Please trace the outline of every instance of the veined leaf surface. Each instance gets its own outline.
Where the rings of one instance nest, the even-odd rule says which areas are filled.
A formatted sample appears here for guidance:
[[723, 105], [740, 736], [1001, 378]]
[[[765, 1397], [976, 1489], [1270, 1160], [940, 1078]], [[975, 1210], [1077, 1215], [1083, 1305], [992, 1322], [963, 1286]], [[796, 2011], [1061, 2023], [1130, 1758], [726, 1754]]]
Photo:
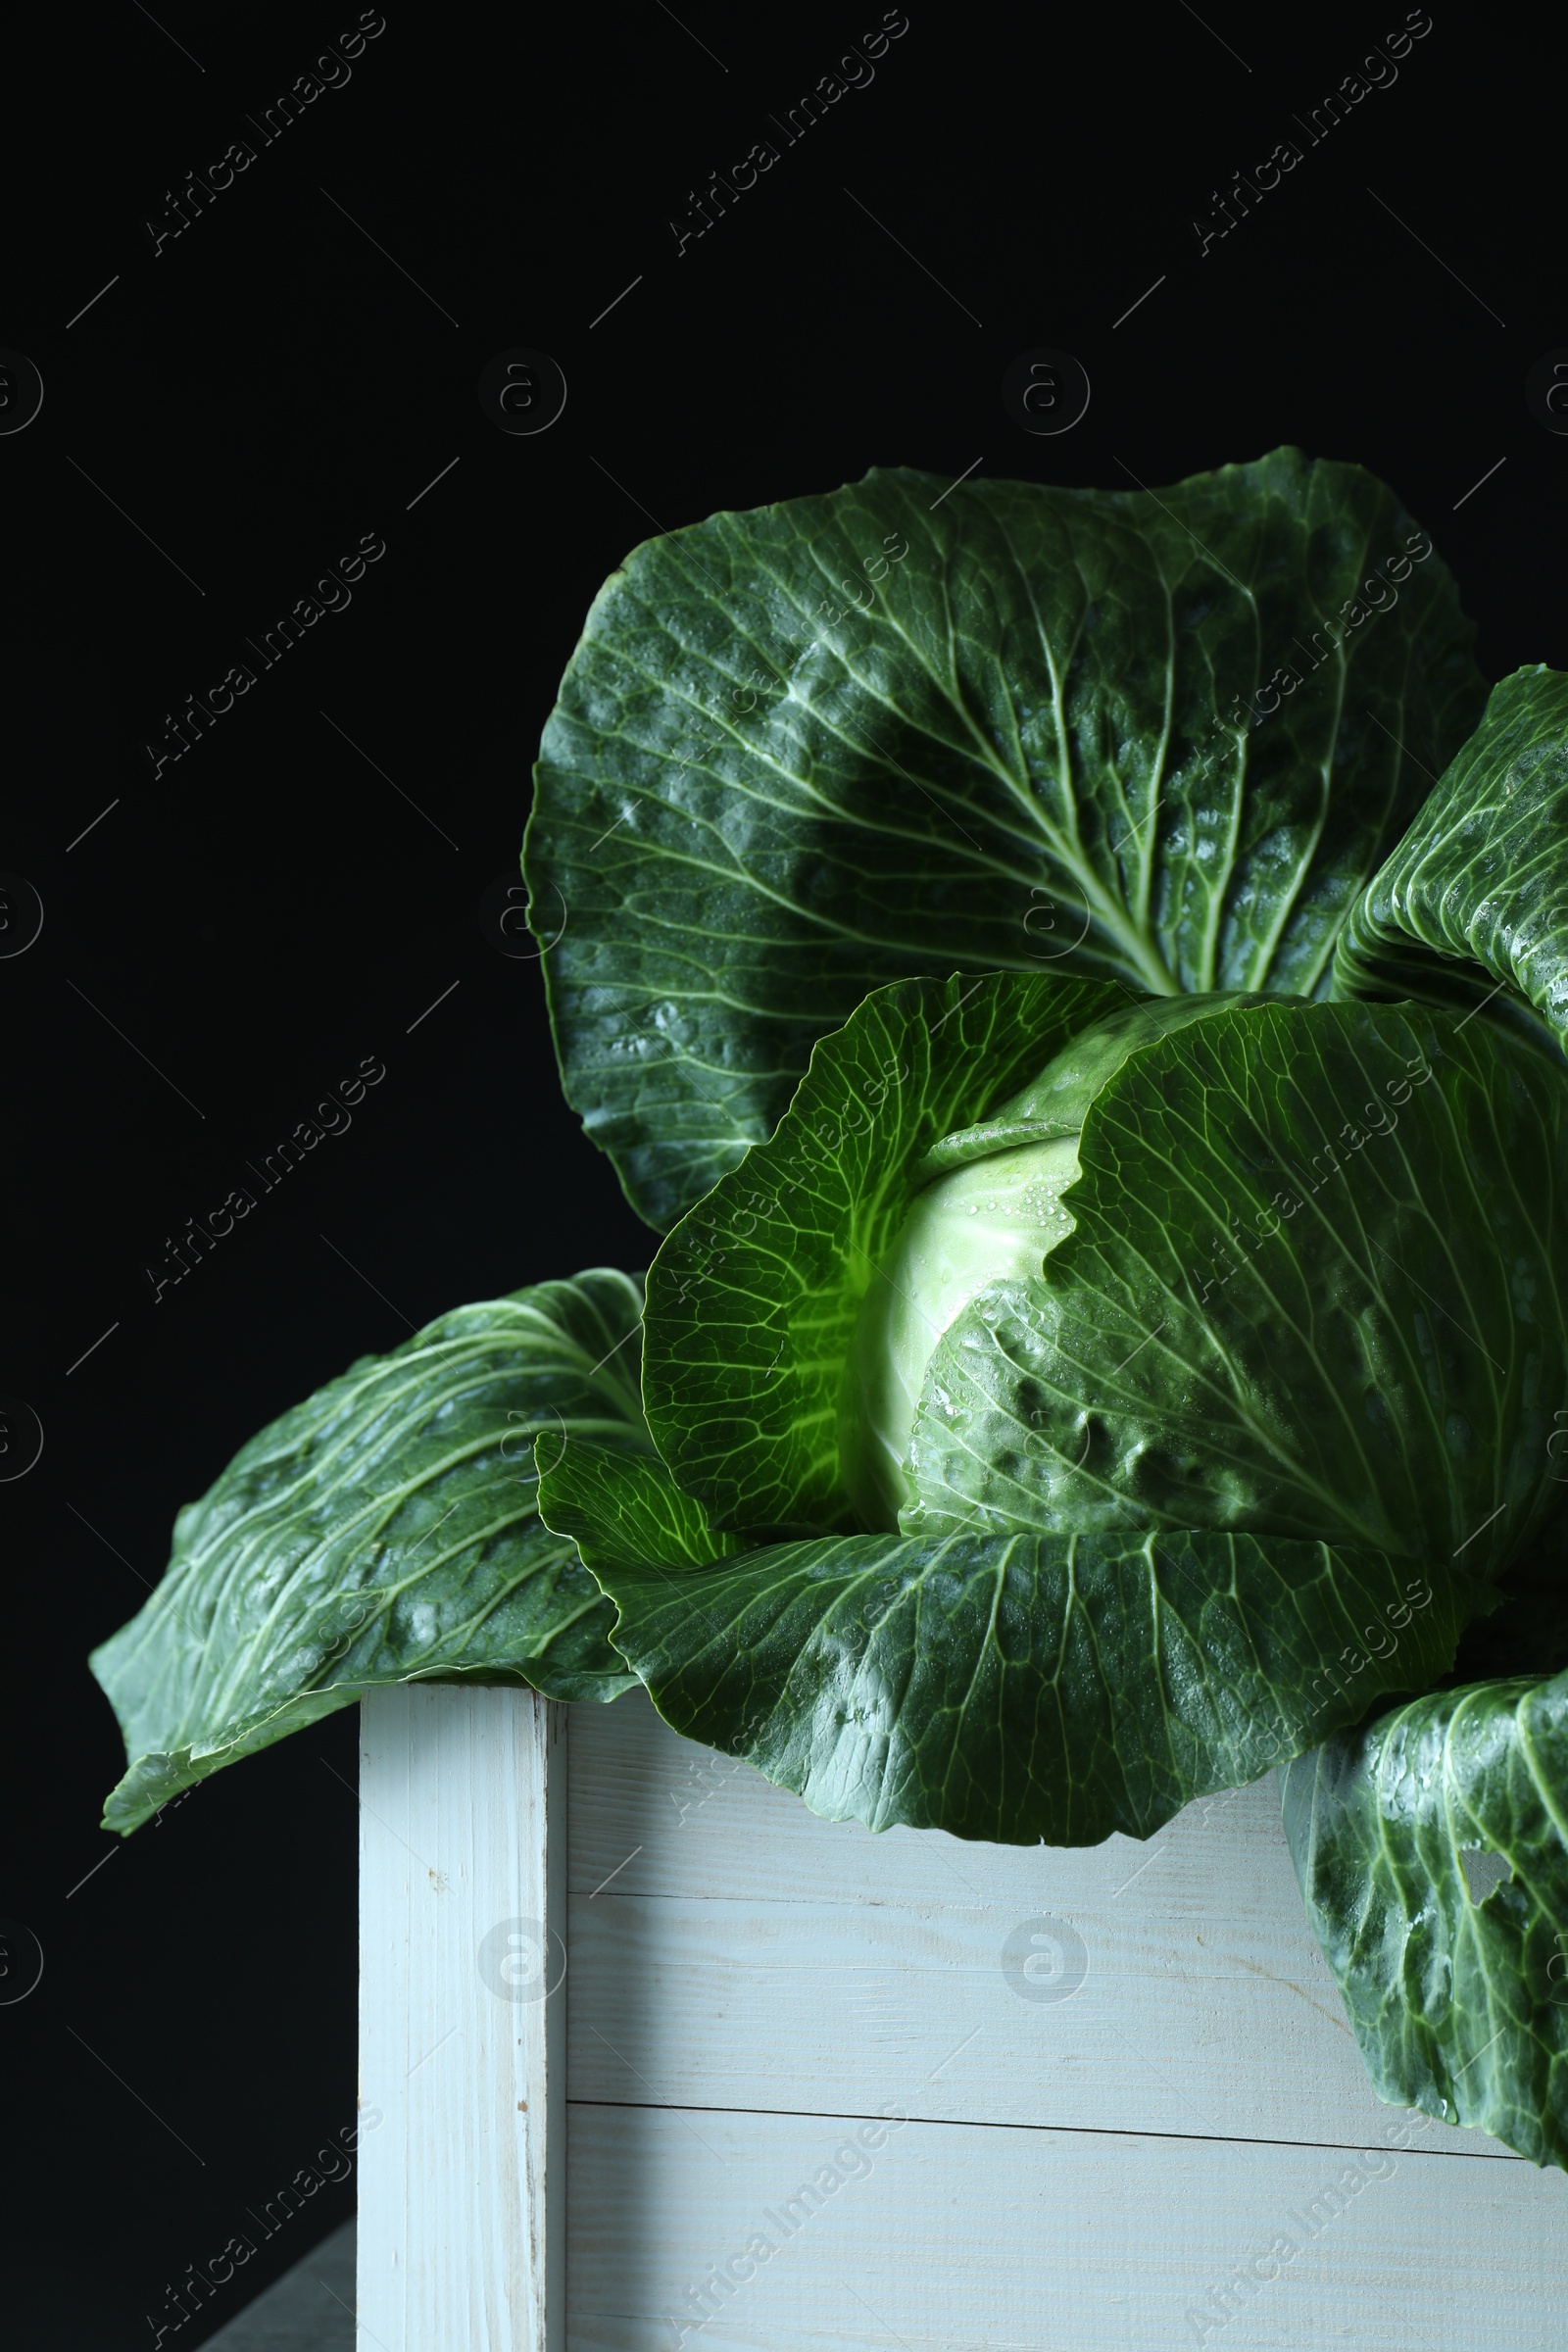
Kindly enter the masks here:
[[1488, 1021], [1521, 1029], [1559, 1063], [1568, 1047], [1568, 676], [1541, 665], [1517, 672], [1494, 687], [1480, 724], [1437, 784], [1407, 833], [1356, 902], [1336, 952], [1334, 989], [1340, 996], [1419, 998], [1465, 1006]]
[[567, 1098], [615, 1165], [634, 1206], [662, 1231], [773, 1129], [819, 1037], [842, 1024], [868, 991], [908, 974], [1076, 967], [1155, 994], [1240, 989], [1318, 993], [1345, 914], [1480, 713], [1484, 691], [1450, 576], [1393, 493], [1362, 469], [1284, 450], [1167, 487], [1087, 490], [882, 470], [836, 492], [711, 518], [639, 546], [597, 597], [544, 735], [523, 858]]
[[367, 1357], [248, 1442], [203, 1499], [179, 1512], [169, 1570], [142, 1610], [90, 1659], [124, 1733], [129, 1769], [108, 1801], [105, 1826], [128, 1833], [180, 1789], [387, 1682], [465, 1676], [522, 1682], [562, 1699], [613, 1697], [633, 1680], [607, 1639], [611, 1614], [569, 1541], [553, 1534], [538, 1517], [533, 1445], [537, 1433], [566, 1428], [618, 1449], [652, 1451], [638, 1397], [641, 1285], [615, 1271], [597, 1270], [445, 1314], [385, 1357]]
[[1219, 1011], [1132, 1054], [1090, 1104], [1080, 1143], [1081, 1175], [1060, 1197], [1077, 1229], [1053, 1251], [1041, 1279], [998, 1281], [979, 1293], [939, 1341], [927, 1371], [910, 1451], [918, 1500], [900, 1515], [906, 1534], [1200, 1526], [1316, 1538], [1494, 1572], [1520, 1551], [1561, 1497], [1548, 1448], [1568, 1387], [1568, 1080], [1521, 1040], [1424, 1006], [1266, 1004]]
[[1362, 2056], [1380, 2096], [1452, 2123], [1481, 2127], [1534, 2162], [1568, 2167], [1568, 1673], [1433, 1692], [1292, 1764], [1284, 1785], [1285, 1825], [1309, 1916], [1339, 1983]]
[[922, 1156], [956, 1129], [975, 1124], [1038, 1072], [1078, 1032], [1128, 1001], [1119, 987], [1059, 973], [907, 982], [874, 992], [836, 1035], [823, 1039], [779, 1129], [688, 1213], [660, 1249], [648, 1278], [647, 1406], [657, 1445], [682, 1485], [727, 1529], [857, 1527], [840, 1446], [848, 1365], [862, 1298], [921, 1179]]
[[858, 1819], [875, 1831], [902, 1823], [994, 1842], [1097, 1843], [1114, 1831], [1147, 1838], [1194, 1796], [1252, 1780], [1355, 1716], [1376, 1696], [1444, 1672], [1465, 1617], [1492, 1597], [1454, 1569], [1420, 1577], [1387, 1555], [1279, 1539], [1195, 1535], [1025, 1536], [922, 1542], [885, 1535], [827, 1539], [743, 1552], [710, 1565], [647, 1559], [638, 1545], [616, 1561], [614, 1520], [607, 1516], [596, 1533], [595, 1576], [618, 1608], [613, 1637], [673, 1729], [750, 1762], [829, 1819]]

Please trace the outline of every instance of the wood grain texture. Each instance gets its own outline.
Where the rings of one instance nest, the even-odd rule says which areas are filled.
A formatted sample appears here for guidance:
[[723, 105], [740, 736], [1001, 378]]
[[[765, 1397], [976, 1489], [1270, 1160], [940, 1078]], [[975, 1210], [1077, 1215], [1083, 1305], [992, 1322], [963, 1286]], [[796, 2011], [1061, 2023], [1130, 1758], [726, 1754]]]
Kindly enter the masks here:
[[[909, 2123], [856, 2170], [850, 2133], [839, 2120], [571, 2105], [569, 2131], [571, 2212], [568, 2282], [569, 2352], [1322, 2352], [1344, 2345], [1394, 2352], [1561, 2352], [1565, 2285], [1562, 2180], [1526, 2166], [1376, 2149], [1366, 2152], [1117, 2134]], [[754, 2274], [693, 2299], [714, 2273], [752, 2264]]]
[[[1070, 1850], [977, 1845], [937, 1833], [824, 1823], [751, 1769], [677, 1738], [639, 1691], [611, 1707], [573, 1709], [568, 2019], [571, 2097], [873, 2114], [888, 2099], [931, 2119], [1347, 2144], [1378, 2130], [1387, 2113], [1368, 2083], [1332, 1977], [1307, 1924], [1283, 1834], [1273, 1780], [1191, 1806], [1157, 1838]], [[1070, 1999], [1020, 1999], [1002, 1963], [1008, 1936], [1042, 1914], [1065, 1921], [1083, 1939], [1088, 1974]], [[1516, 2164], [1510, 2152], [1483, 2134], [1434, 2126], [1428, 2144]]]
[[[572, 1709], [568, 2011], [568, 2352], [1173, 2352], [1182, 2345], [1244, 2352], [1353, 2344], [1393, 2352], [1561, 2352], [1568, 2283], [1568, 2180], [1526, 2165], [1495, 2142], [1383, 2106], [1372, 2093], [1302, 1911], [1271, 1783], [1193, 1806], [1155, 1838], [1071, 1852], [976, 1846], [936, 1835], [825, 1824], [750, 1770], [675, 1737], [637, 1692], [608, 1709]], [[1045, 1916], [1082, 1938], [1084, 1981], [1066, 1997], [1039, 1998], [1004, 1958], [1009, 1939]], [[856, 2132], [908, 2117], [860, 2169]]]
[[372, 1691], [361, 1705], [361, 2110], [383, 2118], [360, 2142], [359, 2316], [363, 2342], [402, 2352], [564, 2352], [564, 2238], [562, 1889], [564, 1872], [565, 1713], [528, 1692], [414, 1685]]

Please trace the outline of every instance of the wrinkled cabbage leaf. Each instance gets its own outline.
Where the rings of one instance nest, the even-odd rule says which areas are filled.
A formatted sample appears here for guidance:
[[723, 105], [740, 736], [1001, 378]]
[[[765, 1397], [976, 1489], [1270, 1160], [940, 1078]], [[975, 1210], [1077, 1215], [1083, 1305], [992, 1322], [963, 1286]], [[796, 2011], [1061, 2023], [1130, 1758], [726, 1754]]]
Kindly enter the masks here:
[[1491, 1596], [1458, 1571], [1412, 1579], [1408, 1563], [1354, 1547], [1213, 1535], [1019, 1536], [922, 1542], [888, 1535], [834, 1538], [743, 1549], [684, 1517], [673, 1494], [657, 1504], [658, 1466], [607, 1456], [571, 1438], [541, 1476], [541, 1515], [573, 1537], [618, 1613], [613, 1637], [675, 1730], [746, 1760], [827, 1818], [930, 1828], [991, 1842], [1095, 1843], [1115, 1831], [1147, 1838], [1194, 1796], [1250, 1781], [1349, 1720], [1374, 1696], [1444, 1672], [1467, 1615]]
[[1341, 1988], [1363, 2059], [1380, 2096], [1448, 2122], [1481, 2127], [1538, 2164], [1568, 2166], [1568, 1673], [1496, 1682], [1423, 1696], [1292, 1763], [1283, 1786], [1287, 1834], [1310, 1919]]
[[1560, 1068], [1568, 1042], [1568, 676], [1540, 665], [1517, 672], [1494, 688], [1481, 723], [1427, 798], [1411, 827], [1353, 906], [1336, 951], [1333, 990], [1340, 996], [1422, 998], [1485, 1011], [1488, 1021], [1512, 1025], [1536, 1042]]
[[949, 1534], [960, 1527], [1211, 1526], [1370, 1544], [1421, 1560], [1455, 1556], [1492, 1573], [1523, 1550], [1560, 1495], [1547, 1450], [1556, 1403], [1568, 1395], [1568, 1085], [1527, 1046], [1484, 1024], [1417, 1006], [1263, 1004], [1221, 1012], [1155, 1042], [1130, 1058], [1091, 1103], [1080, 1144], [1081, 1176], [1061, 1196], [1077, 1229], [1054, 1250], [1041, 1280], [999, 1280], [980, 1293], [936, 1345], [917, 1410], [911, 1459], [917, 1501], [900, 1516], [906, 1533]]
[[597, 597], [544, 734], [523, 858], [566, 1096], [646, 1220], [662, 1231], [777, 1123], [819, 1037], [839, 1027], [868, 991], [907, 974], [1075, 967], [1156, 995], [1226, 988], [1319, 992], [1347, 910], [1480, 714], [1485, 692], [1451, 578], [1392, 491], [1360, 468], [1285, 450], [1167, 487], [1106, 491], [884, 470], [831, 493], [710, 518], [638, 546]]
[[612, 1614], [571, 1544], [538, 1519], [533, 1446], [537, 1432], [576, 1431], [617, 1450], [652, 1452], [639, 1401], [640, 1283], [599, 1268], [443, 1315], [386, 1356], [367, 1356], [247, 1443], [203, 1498], [178, 1513], [170, 1567], [139, 1614], [92, 1654], [91, 1667], [114, 1706], [126, 1743], [127, 1771], [108, 1801], [104, 1826], [128, 1833], [183, 1788], [386, 1683], [458, 1677], [516, 1681], [563, 1699], [613, 1698], [634, 1679], [607, 1639]]

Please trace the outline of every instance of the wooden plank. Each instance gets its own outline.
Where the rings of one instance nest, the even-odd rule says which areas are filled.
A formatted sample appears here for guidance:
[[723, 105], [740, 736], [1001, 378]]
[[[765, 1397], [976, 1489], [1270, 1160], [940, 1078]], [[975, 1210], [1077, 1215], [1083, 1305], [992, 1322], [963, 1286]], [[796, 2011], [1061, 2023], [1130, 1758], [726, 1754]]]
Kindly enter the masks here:
[[565, 1712], [524, 1691], [417, 1685], [371, 1691], [362, 1705], [361, 1845], [361, 2106], [384, 2119], [360, 2144], [359, 2316], [363, 2341], [390, 2352], [564, 2352], [564, 1891], [565, 1847]]
[[[1068, 1851], [967, 1844], [937, 1834], [826, 1824], [751, 1770], [676, 1738], [639, 1691], [610, 1707], [573, 1709], [569, 2058], [574, 2099], [875, 2113], [890, 2100], [924, 2118], [1339, 2144], [1376, 2134], [1388, 2113], [1370, 2088], [1329, 1970], [1307, 1926], [1281, 1827], [1273, 1781], [1191, 1807], [1155, 1838]], [[1070, 1998], [1036, 1998], [1006, 1957], [1009, 1938], [1045, 1914], [1080, 1936], [1087, 1974]], [[1426, 2143], [1468, 2156], [1519, 2162], [1487, 2135], [1434, 2126]]]
[[1563, 2178], [1526, 2165], [1463, 2161], [1388, 2144], [1399, 2119], [1382, 2108], [1380, 2134], [1360, 2151], [911, 2122], [867, 2150], [845, 2120], [571, 2105], [568, 2352], [1297, 2352], [1339, 2344], [1406, 2352], [1558, 2352], [1568, 2281]]

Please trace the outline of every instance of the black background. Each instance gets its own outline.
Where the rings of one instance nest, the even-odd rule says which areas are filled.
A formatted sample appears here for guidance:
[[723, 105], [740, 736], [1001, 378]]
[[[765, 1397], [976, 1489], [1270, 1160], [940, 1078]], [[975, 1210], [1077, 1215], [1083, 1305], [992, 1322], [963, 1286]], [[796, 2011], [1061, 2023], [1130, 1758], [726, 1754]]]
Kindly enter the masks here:
[[[1447, 13], [1320, 144], [1297, 124], [1405, 11], [1314, 13], [1269, 34], [1239, 9], [1056, 12], [910, 5], [874, 75], [791, 147], [772, 122], [883, 18], [879, 7], [728, 12], [708, 1], [455, 15], [394, 1], [351, 75], [269, 146], [247, 125], [358, 12], [121, 4], [14, 31], [4, 117], [9, 184], [0, 338], [43, 372], [42, 413], [1, 447], [11, 713], [0, 865], [42, 895], [42, 934], [0, 967], [8, 1136], [0, 1388], [42, 1417], [43, 1456], [0, 1494], [7, 1657], [1, 1913], [41, 1939], [43, 1982], [1, 2014], [9, 2300], [21, 2340], [107, 2352], [148, 2342], [166, 2283], [211, 2256], [355, 2112], [355, 1718], [345, 1714], [207, 1784], [122, 1847], [97, 1827], [122, 1749], [84, 1660], [161, 1574], [172, 1518], [254, 1430], [342, 1367], [455, 1303], [595, 1263], [646, 1264], [652, 1243], [559, 1099], [537, 964], [508, 959], [480, 930], [480, 899], [515, 866], [537, 737], [594, 591], [630, 546], [660, 527], [840, 484], [876, 463], [1104, 486], [1154, 485], [1289, 441], [1391, 480], [1456, 573], [1489, 677], [1538, 659], [1568, 667], [1562, 566], [1568, 450], [1527, 412], [1526, 370], [1568, 337], [1560, 250], [1560, 62], [1490, 12]], [[388, 1073], [337, 1137], [158, 1304], [146, 1271], [329, 1086], [373, 1054]], [[157, 776], [145, 746], [367, 532], [387, 543], [352, 599]], [[1021, 431], [999, 398], [1006, 364], [1037, 344], [1075, 352], [1094, 385], [1088, 415], [1059, 438]], [[570, 387], [564, 414], [537, 437], [505, 436], [478, 406], [484, 363], [518, 344], [552, 353]], [[352, 2208], [352, 2184], [321, 2194], [179, 2341], [191, 2344]], [[780, 160], [707, 234], [675, 249], [690, 191], [767, 137]], [[1304, 153], [1276, 191], [1200, 254], [1214, 193], [1293, 137]], [[168, 195], [243, 136], [258, 160], [154, 256]]]

